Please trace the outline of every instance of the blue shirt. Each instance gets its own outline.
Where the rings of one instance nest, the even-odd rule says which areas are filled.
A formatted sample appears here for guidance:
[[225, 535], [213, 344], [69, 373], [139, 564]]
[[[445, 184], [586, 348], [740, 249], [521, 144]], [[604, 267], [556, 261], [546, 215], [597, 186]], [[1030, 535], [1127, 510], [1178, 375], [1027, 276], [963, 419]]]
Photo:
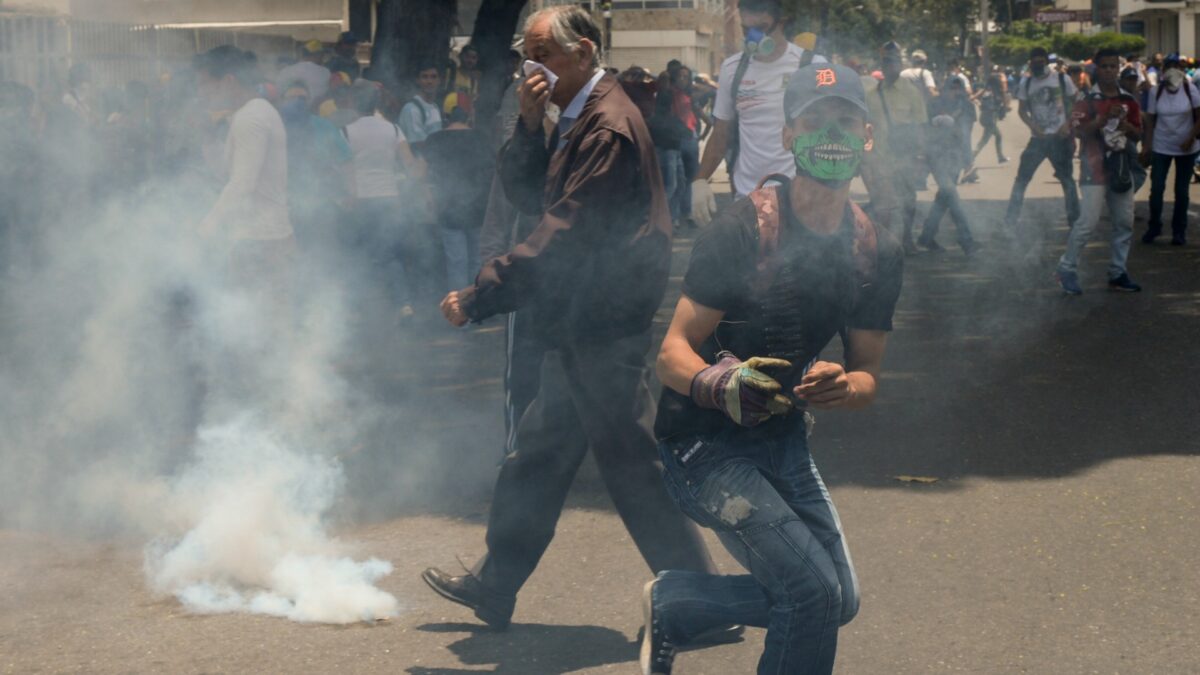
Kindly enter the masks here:
[[587, 99], [599, 81], [605, 74], [605, 70], [597, 69], [592, 77], [575, 96], [565, 109], [561, 112], [558, 123], [559, 139], [557, 149], [561, 149], [566, 143], [565, 137], [582, 112]]

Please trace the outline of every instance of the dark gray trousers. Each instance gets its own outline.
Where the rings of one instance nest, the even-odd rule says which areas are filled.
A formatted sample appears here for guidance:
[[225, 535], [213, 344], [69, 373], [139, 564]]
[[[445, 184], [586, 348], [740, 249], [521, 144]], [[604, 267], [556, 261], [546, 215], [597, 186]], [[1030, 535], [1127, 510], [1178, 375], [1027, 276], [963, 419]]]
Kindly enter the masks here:
[[610, 497], [644, 559], [654, 572], [670, 569], [716, 572], [697, 527], [681, 513], [665, 489], [652, 430], [655, 407], [647, 382], [645, 355], [651, 342], [648, 333], [603, 344], [572, 344], [549, 350], [542, 363], [539, 393], [518, 424], [515, 447], [501, 467], [492, 502], [486, 539], [488, 551], [473, 571], [489, 589], [514, 595], [531, 575], [552, 538], [569, 489], [588, 448], [592, 450]]

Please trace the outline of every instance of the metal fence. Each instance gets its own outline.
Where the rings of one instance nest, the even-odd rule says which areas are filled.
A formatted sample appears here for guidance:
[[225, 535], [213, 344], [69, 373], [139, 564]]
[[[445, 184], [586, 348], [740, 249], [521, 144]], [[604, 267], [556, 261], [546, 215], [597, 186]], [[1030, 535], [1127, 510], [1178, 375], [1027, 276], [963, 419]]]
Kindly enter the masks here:
[[188, 64], [194, 55], [220, 45], [229, 44], [258, 53], [261, 62], [270, 63], [278, 56], [296, 56], [296, 43], [289, 36], [265, 35], [236, 31], [209, 29], [167, 28], [87, 21], [57, 17], [0, 14], [0, 80], [16, 81], [37, 89], [49, 83], [64, 83], [67, 69], [75, 63], [88, 63], [97, 85], [114, 86], [133, 80], [154, 81], [163, 73], [172, 71]]

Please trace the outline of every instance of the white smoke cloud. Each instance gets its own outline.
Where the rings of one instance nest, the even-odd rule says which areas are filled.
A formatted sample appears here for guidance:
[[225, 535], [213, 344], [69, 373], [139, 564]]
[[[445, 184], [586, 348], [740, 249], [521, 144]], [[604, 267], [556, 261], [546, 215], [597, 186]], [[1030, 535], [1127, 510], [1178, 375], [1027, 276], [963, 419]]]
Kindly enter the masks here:
[[123, 195], [103, 206], [67, 215], [41, 233], [22, 265], [0, 287], [0, 466], [0, 525], [97, 535], [117, 532], [149, 540], [144, 559], [147, 582], [155, 591], [175, 596], [191, 612], [255, 612], [305, 622], [349, 623], [394, 617], [401, 609], [397, 599], [374, 585], [393, 568], [379, 559], [354, 560], [353, 547], [328, 535], [329, 521], [340, 505], [345, 479], [339, 456], [348, 452], [381, 413], [346, 384], [334, 366], [347, 350], [342, 295], [346, 280], [322, 275], [300, 260], [286, 330], [258, 298], [228, 280], [225, 250], [192, 234], [192, 224], [204, 214], [213, 192], [201, 183], [181, 178], [160, 181], [136, 195]]
[[185, 512], [191, 528], [174, 543], [157, 542], [146, 549], [146, 572], [152, 586], [161, 592], [174, 594], [190, 610], [202, 613], [254, 612], [308, 622], [347, 623], [378, 620], [398, 614], [397, 599], [372, 585], [393, 570], [391, 564], [373, 558], [360, 563], [345, 556], [345, 547], [327, 536], [322, 521], [343, 484], [342, 473], [336, 461], [291, 449], [248, 416], [228, 424], [201, 432], [196, 459], [173, 485], [168, 501]]

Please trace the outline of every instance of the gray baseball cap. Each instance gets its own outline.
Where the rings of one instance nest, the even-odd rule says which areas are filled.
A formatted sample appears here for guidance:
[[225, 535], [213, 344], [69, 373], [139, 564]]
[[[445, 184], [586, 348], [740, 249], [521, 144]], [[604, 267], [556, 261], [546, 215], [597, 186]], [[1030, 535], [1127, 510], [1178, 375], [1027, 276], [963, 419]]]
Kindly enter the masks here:
[[818, 63], [799, 68], [791, 77], [786, 88], [784, 100], [785, 119], [790, 122], [799, 116], [809, 106], [819, 100], [830, 97], [841, 98], [854, 104], [866, 114], [870, 114], [865, 99], [865, 92], [858, 73], [848, 66], [837, 64]]

